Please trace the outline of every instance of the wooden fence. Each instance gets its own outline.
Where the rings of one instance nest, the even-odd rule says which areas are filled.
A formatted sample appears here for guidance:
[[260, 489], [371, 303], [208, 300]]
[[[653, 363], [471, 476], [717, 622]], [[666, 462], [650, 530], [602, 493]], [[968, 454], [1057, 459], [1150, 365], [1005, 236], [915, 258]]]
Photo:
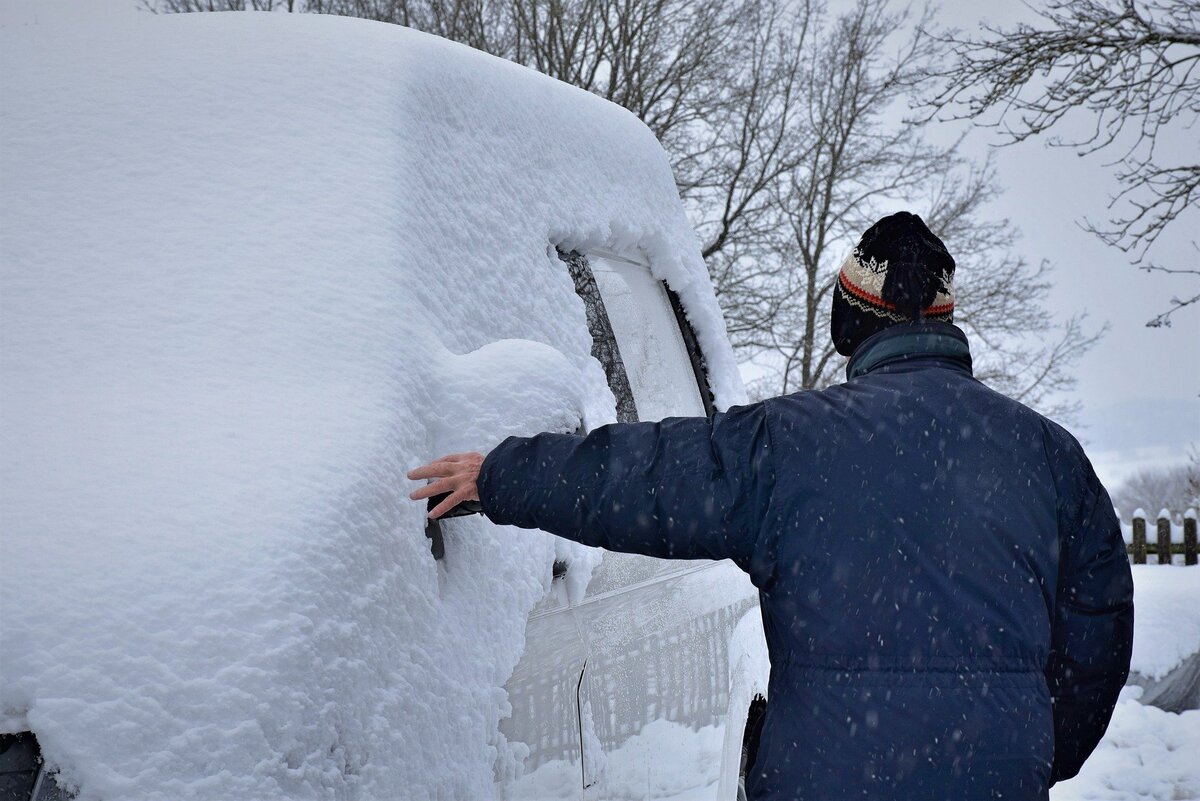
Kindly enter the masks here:
[[1162, 510], [1156, 520], [1152, 537], [1148, 537], [1147, 520], [1144, 512], [1140, 509], [1135, 511], [1130, 527], [1122, 526], [1131, 560], [1135, 564], [1146, 564], [1152, 555], [1154, 564], [1173, 564], [1173, 556], [1182, 554], [1184, 565], [1196, 565], [1198, 553], [1197, 538], [1197, 518], [1195, 509], [1189, 509], [1183, 516], [1182, 525], [1173, 523], [1167, 510]]

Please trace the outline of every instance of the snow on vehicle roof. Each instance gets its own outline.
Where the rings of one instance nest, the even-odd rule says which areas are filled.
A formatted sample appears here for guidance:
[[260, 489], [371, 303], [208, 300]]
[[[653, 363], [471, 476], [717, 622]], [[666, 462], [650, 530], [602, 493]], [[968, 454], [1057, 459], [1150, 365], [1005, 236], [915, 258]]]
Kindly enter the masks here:
[[383, 797], [480, 797], [491, 794], [494, 770], [512, 775], [521, 752], [497, 732], [508, 702], [502, 687], [521, 653], [526, 614], [548, 588], [556, 545], [546, 534], [498, 528], [477, 517], [446, 523], [448, 558], [435, 564], [405, 470], [448, 451], [489, 448], [505, 436], [615, 419], [602, 368], [591, 358], [584, 309], [553, 249], [606, 249], [642, 258], [678, 292], [699, 335], [718, 407], [745, 401], [717, 306], [662, 149], [641, 122], [615, 105], [510, 63], [396, 26], [335, 17], [242, 13], [131, 17], [104, 27], [28, 26], [0, 31], [0, 68], [5, 76], [0, 198], [0, 454], [0, 731], [34, 730], [50, 763], [88, 799]]

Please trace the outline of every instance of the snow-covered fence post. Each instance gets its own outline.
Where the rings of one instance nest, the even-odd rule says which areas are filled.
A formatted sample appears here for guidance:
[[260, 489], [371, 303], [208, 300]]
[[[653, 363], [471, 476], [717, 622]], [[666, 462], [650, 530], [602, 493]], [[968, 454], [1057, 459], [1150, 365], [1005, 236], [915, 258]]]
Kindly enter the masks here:
[[1183, 527], [1184, 560], [1186, 565], [1197, 565], [1197, 514], [1195, 508], [1187, 510], [1184, 516]]
[[1123, 536], [1127, 537], [1126, 547], [1133, 564], [1146, 564], [1150, 548], [1157, 555], [1156, 564], [1174, 565], [1173, 558], [1176, 547], [1182, 552], [1184, 565], [1197, 565], [1200, 561], [1200, 544], [1197, 531], [1197, 511], [1194, 507], [1186, 510], [1182, 517], [1182, 543], [1175, 540], [1178, 534], [1176, 525], [1171, 522], [1171, 513], [1166, 509], [1162, 509], [1156, 519], [1156, 530], [1154, 542], [1147, 542], [1147, 520], [1145, 511], [1139, 507], [1133, 512], [1131, 524], [1127, 530], [1122, 523]]
[[1146, 564], [1146, 527], [1145, 512], [1140, 508], [1134, 511], [1132, 523], [1132, 560], [1134, 564]]
[[1172, 564], [1172, 540], [1171, 536], [1172, 530], [1169, 511], [1165, 508], [1160, 510], [1157, 522], [1157, 564]]

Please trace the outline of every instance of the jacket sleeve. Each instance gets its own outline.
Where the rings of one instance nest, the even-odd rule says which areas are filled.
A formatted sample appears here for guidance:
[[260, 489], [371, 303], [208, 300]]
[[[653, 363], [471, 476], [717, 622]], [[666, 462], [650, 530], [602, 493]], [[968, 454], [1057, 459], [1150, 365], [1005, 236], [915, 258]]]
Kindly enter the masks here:
[[1052, 695], [1055, 745], [1050, 784], [1075, 776], [1103, 736], [1129, 672], [1133, 634], [1133, 583], [1124, 541], [1110, 498], [1081, 452], [1082, 467], [1075, 467], [1077, 488], [1064, 503], [1060, 497], [1060, 567], [1050, 655], [1044, 672]]
[[769, 444], [766, 403], [758, 403], [718, 412], [711, 417], [671, 417], [658, 422], [616, 423], [599, 427], [585, 436], [547, 433], [527, 438], [510, 436], [489, 453], [481, 468], [477, 485], [483, 512], [492, 522], [542, 530], [591, 546], [658, 557], [680, 559], [731, 559], [747, 571], [776, 479]]

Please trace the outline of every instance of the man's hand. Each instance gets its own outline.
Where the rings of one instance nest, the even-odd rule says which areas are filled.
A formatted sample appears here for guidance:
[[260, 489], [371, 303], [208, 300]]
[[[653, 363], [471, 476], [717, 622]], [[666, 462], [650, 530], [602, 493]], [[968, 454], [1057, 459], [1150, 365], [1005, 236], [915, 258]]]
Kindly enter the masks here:
[[411, 500], [421, 500], [446, 492], [452, 493], [427, 513], [429, 518], [437, 518], [449, 511], [462, 502], [472, 500], [479, 500], [477, 480], [485, 456], [477, 451], [448, 455], [408, 472], [407, 477], [414, 480], [431, 478], [438, 479], [410, 493]]

